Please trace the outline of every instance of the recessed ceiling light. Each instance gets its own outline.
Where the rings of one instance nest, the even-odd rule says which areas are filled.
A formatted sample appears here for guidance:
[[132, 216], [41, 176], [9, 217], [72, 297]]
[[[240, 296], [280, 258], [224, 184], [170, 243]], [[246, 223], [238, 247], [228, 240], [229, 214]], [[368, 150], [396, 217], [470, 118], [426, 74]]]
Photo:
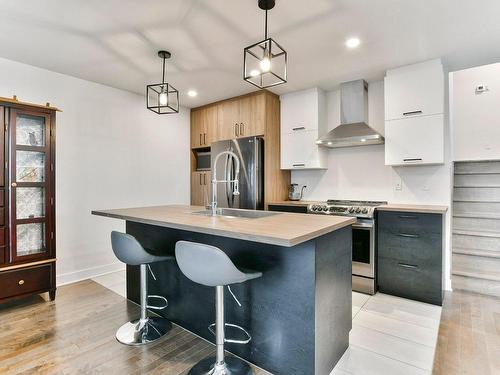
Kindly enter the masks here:
[[364, 138], [360, 140], [362, 141], [360, 142], [366, 142], [366, 139]]
[[349, 38], [345, 43], [348, 48], [355, 48], [359, 46], [361, 42], [359, 38], [355, 37], [351, 37], [353, 38]]
[[187, 95], [191, 97], [195, 97], [197, 96], [197, 92], [193, 90], [189, 90], [187, 93]]

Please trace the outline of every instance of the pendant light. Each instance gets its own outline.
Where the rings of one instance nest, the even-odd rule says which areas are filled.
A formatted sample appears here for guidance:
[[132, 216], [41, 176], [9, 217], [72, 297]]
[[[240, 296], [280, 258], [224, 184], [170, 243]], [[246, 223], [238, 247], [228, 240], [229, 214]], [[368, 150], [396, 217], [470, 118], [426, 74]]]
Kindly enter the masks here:
[[163, 59], [162, 82], [163, 83], [147, 85], [146, 95], [147, 99], [147, 108], [158, 114], [162, 114], [179, 113], [179, 93], [174, 87], [167, 82], [165, 82], [166, 68], [166, 59], [171, 58], [171, 53], [167, 51], [162, 50], [158, 52], [158, 56]]
[[278, 43], [268, 36], [268, 10], [274, 8], [275, 4], [275, 0], [258, 0], [258, 4], [259, 8], [265, 11], [265, 33], [264, 40], [247, 47], [244, 50], [244, 80], [262, 89], [282, 84], [287, 82], [287, 53]]

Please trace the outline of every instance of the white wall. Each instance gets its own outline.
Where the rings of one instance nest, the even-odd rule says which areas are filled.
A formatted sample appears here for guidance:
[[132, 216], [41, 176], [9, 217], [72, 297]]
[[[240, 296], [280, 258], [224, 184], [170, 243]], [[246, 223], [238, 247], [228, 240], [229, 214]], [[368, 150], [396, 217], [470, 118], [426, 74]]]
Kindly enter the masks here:
[[[468, 160], [479, 160], [500, 159], [500, 63], [462, 70], [451, 73], [451, 88], [450, 92], [452, 123], [453, 149], [453, 160], [459, 161]], [[477, 85], [487, 85], [489, 90], [476, 95], [475, 89]]]
[[[292, 171], [292, 182], [307, 186], [304, 196], [304, 200], [348, 199], [361, 200], [381, 200], [393, 203], [435, 204], [450, 206], [451, 200], [451, 174], [449, 130], [447, 125], [445, 131], [445, 164], [434, 166], [409, 166], [393, 168], [384, 164], [384, 145], [379, 145], [332, 149], [328, 150], [328, 169], [320, 171]], [[369, 125], [384, 135], [384, 94], [383, 81], [369, 84]], [[340, 113], [339, 90], [327, 93], [328, 128], [331, 129], [340, 123]], [[450, 287], [450, 211], [448, 211], [446, 221], [445, 274], [448, 290]], [[402, 190], [396, 190], [396, 182], [401, 184]]]
[[189, 110], [181, 109], [181, 113], [174, 115], [157, 115], [146, 109], [144, 98], [139, 95], [0, 58], [0, 96], [11, 97], [16, 94], [19, 100], [43, 104], [48, 102], [64, 111], [57, 114], [56, 147], [56, 192], [57, 280], [59, 284], [96, 275], [124, 267], [115, 259], [110, 246], [110, 230], [124, 230], [124, 222], [90, 215], [90, 210], [176, 203], [189, 203]]

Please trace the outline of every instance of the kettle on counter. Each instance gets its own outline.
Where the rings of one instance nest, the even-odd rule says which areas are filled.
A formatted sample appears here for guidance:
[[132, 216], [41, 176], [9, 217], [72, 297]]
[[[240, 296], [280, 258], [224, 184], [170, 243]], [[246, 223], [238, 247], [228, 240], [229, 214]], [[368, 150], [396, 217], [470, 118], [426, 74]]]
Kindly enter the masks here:
[[302, 199], [304, 189], [308, 186], [303, 186], [299, 187], [299, 185], [295, 183], [292, 183], [289, 188], [289, 192], [288, 196], [289, 200], [294, 201], [298, 201]]

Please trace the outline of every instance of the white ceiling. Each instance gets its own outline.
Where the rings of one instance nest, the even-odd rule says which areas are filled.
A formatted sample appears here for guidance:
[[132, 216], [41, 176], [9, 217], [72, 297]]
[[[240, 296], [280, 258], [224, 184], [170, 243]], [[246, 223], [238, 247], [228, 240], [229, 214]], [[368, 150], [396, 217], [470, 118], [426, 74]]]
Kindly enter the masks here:
[[[168, 79], [181, 93], [181, 105], [191, 107], [253, 91], [254, 87], [242, 80], [242, 64], [243, 48], [263, 38], [263, 13], [257, 6], [256, 0], [0, 0], [0, 56], [115, 87], [143, 94], [146, 84], [161, 81], [161, 62], [156, 53], [160, 48], [171, 51], [173, 56], [168, 65]], [[276, 7], [269, 13], [270, 35], [287, 50], [289, 57], [289, 82], [272, 90], [278, 94], [314, 86], [331, 89], [343, 81], [364, 78], [370, 81], [382, 79], [386, 69], [441, 56], [449, 70], [500, 61], [500, 0], [276, 0]], [[362, 41], [361, 47], [349, 51], [343, 43], [349, 36], [358, 36]], [[198, 98], [190, 98], [185, 94], [191, 88], [199, 92]]]

